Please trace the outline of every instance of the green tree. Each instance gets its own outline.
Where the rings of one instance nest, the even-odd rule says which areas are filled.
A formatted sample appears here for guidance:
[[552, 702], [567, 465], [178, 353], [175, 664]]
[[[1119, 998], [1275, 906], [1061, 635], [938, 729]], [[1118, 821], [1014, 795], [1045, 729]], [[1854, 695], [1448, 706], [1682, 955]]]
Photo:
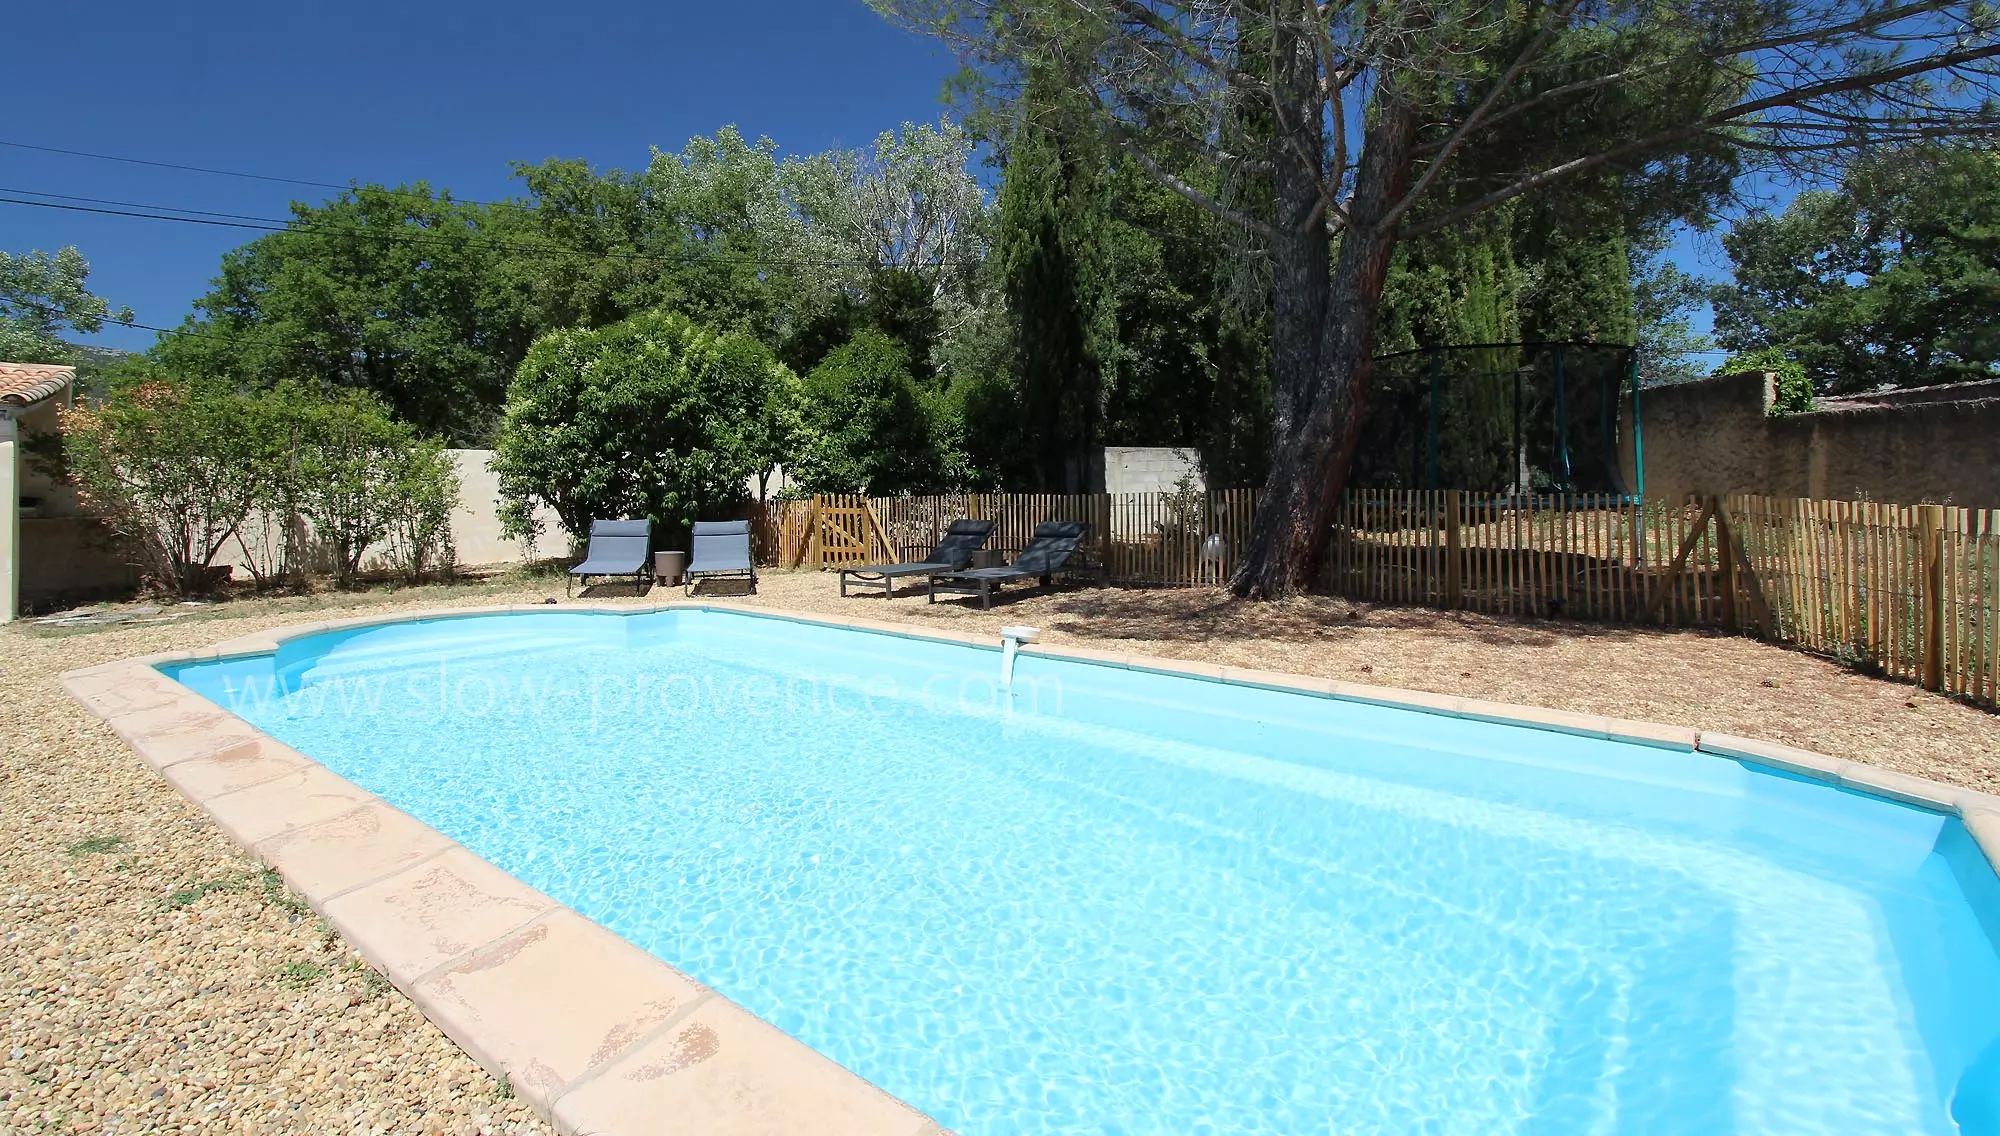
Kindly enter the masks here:
[[1650, 387], [1694, 380], [1708, 373], [1700, 358], [1714, 348], [1714, 339], [1693, 329], [1692, 316], [1708, 300], [1709, 284], [1688, 274], [1663, 257], [1667, 241], [1664, 234], [1650, 241], [1633, 243], [1631, 254], [1632, 289], [1640, 381]]
[[1392, 260], [1384, 286], [1379, 342], [1382, 354], [1422, 348], [1512, 342], [1522, 339], [1521, 294], [1525, 280], [1535, 275], [1517, 262], [1515, 234], [1509, 209], [1460, 230], [1442, 232], [1402, 244]]
[[1722, 240], [1734, 263], [1734, 283], [1714, 289], [1717, 336], [1725, 347], [1742, 354], [1772, 347], [1802, 365], [1813, 387], [1826, 394], [1859, 391], [1885, 386], [1910, 387], [1992, 377], [2000, 360], [2000, 154], [1981, 147], [1920, 147], [1887, 151], [1857, 164], [1837, 188], [1800, 193], [1781, 214], [1752, 217], [1736, 224]]
[[613, 169], [598, 172], [581, 160], [551, 159], [540, 164], [514, 163], [513, 172], [529, 193], [528, 201], [503, 203], [490, 209], [480, 230], [505, 246], [505, 254], [490, 269], [503, 305], [520, 312], [532, 335], [561, 328], [603, 326], [662, 303], [671, 286], [663, 279], [679, 250], [654, 248], [657, 223], [648, 206], [646, 176]]
[[75, 485], [83, 502], [136, 550], [145, 573], [158, 586], [184, 595], [206, 589], [211, 565], [254, 507], [269, 498], [283, 448], [277, 435], [267, 429], [266, 406], [229, 387], [207, 381], [172, 381], [150, 376], [120, 383], [95, 407], [64, 412], [60, 473]]
[[1732, 355], [1716, 371], [1717, 375], [1751, 372], [1769, 372], [1775, 376], [1775, 395], [1771, 409], [1773, 417], [1811, 410], [1814, 402], [1814, 391], [1810, 378], [1802, 364], [1778, 347], [1767, 347], [1750, 352]]
[[1227, 233], [1216, 219], [1156, 182], [1131, 159], [1113, 155], [1098, 246], [1109, 318], [1095, 323], [1096, 350], [1103, 359], [1103, 440], [1104, 444], [1184, 447], [1200, 454], [1209, 486], [1251, 486], [1263, 480], [1267, 455], [1268, 355], [1264, 348], [1268, 302], [1261, 296], [1243, 296], [1229, 276]]
[[[440, 499], [455, 504], [456, 474], [447, 486], [439, 463], [440, 447], [419, 443], [413, 427], [392, 417], [382, 402], [366, 391], [342, 391], [325, 398], [304, 397], [289, 404], [295, 419], [296, 459], [291, 465], [291, 503], [311, 525], [313, 536], [330, 560], [336, 585], [350, 587], [359, 576], [367, 553], [408, 524], [435, 539], [434, 523]], [[420, 551], [412, 575], [420, 574], [426, 556]]]
[[287, 379], [372, 392], [399, 418], [423, 432], [466, 443], [488, 437], [509, 374], [530, 340], [530, 326], [493, 286], [500, 280], [493, 267], [506, 252], [481, 233], [489, 215], [483, 207], [458, 202], [421, 184], [396, 188], [360, 187], [321, 207], [294, 204], [292, 226], [225, 255], [221, 273], [178, 333], [163, 337], [154, 356], [171, 370], [267, 387]]
[[925, 380], [936, 371], [932, 355], [948, 332], [965, 318], [974, 302], [975, 278], [989, 242], [986, 191], [968, 167], [974, 141], [963, 128], [947, 120], [934, 125], [904, 122], [897, 130], [880, 133], [869, 150], [838, 150], [785, 163], [786, 189], [803, 222], [800, 255], [826, 260], [822, 280], [866, 298], [872, 325], [910, 347], [912, 372]]
[[511, 384], [493, 468], [498, 478], [510, 534], [533, 537], [532, 507], [537, 501], [552, 508], [572, 541], [582, 540], [592, 519], [646, 516], [658, 526], [681, 527], [740, 505], [749, 479], [764, 471], [770, 453], [760, 450], [755, 423], [773, 388], [785, 381], [784, 369], [760, 341], [745, 332], [719, 332], [677, 313], [646, 312], [600, 329], [556, 331], [536, 341]]
[[[1539, 3], [1526, 5], [1239, 4], [1236, 0], [873, 0], [897, 20], [954, 39], [985, 89], [1007, 99], [1044, 74], [1058, 74], [1103, 131], [1163, 183], [1259, 241], [1270, 263], [1273, 460], [1249, 548], [1231, 584], [1240, 595], [1280, 596], [1309, 585], [1327, 552], [1327, 533], [1359, 441], [1386, 277], [1398, 245], [1558, 186], [1614, 189], [1622, 201], [1695, 204], [1736, 173], [1739, 153], [1781, 153], [1800, 165], [1864, 140], [1993, 130], [2000, 122], [1997, 19], [1983, 0], [1904, 5], [1842, 0], [1804, 7], [1791, 0], [1731, 0], [1705, 5]], [[1244, 209], [1183, 173], [1194, 162], [1215, 166], [1220, 186], [1258, 180], [1269, 189], [1266, 209]], [[1269, 108], [1270, 119], [1255, 129], [1248, 108]]]
[[985, 409], [1020, 412], [1017, 428], [972, 419], [971, 428], [992, 430], [1003, 451], [1021, 455], [1001, 467], [1010, 482], [1044, 492], [1084, 491], [1091, 451], [1101, 443], [1104, 355], [1109, 344], [1112, 309], [1103, 262], [1106, 192], [1104, 151], [1072, 126], [1073, 108], [1062, 102], [1058, 91], [1035, 87], [1023, 101], [1007, 148], [1007, 175], [999, 194], [996, 247], [1005, 299], [1013, 320], [1017, 393], [1012, 400], [994, 399]]
[[759, 411], [749, 424], [747, 435], [749, 451], [754, 465], [759, 501], [770, 498], [770, 476], [813, 445], [813, 429], [809, 419], [804, 385], [795, 372], [783, 365], [772, 370]]
[[72, 364], [79, 361], [79, 352], [62, 338], [64, 333], [89, 334], [100, 330], [105, 322], [129, 322], [134, 318], [130, 308], [111, 309], [107, 301], [88, 291], [89, 265], [74, 246], [66, 246], [52, 256], [37, 250], [18, 256], [0, 251], [0, 360], [24, 363]]
[[939, 443], [938, 411], [910, 373], [908, 351], [902, 343], [870, 328], [859, 333], [848, 343], [830, 353], [803, 381], [804, 413], [809, 439], [789, 469], [801, 489], [814, 493], [863, 492], [875, 496], [948, 489], [952, 462]]

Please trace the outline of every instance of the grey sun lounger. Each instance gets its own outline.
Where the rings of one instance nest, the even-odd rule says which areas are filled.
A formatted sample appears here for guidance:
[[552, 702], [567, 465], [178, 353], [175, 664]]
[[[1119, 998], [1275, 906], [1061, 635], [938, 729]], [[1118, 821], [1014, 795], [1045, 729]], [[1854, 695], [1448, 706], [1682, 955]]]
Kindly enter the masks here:
[[1046, 522], [1037, 526], [1027, 547], [1006, 567], [975, 569], [932, 574], [928, 582], [929, 602], [934, 603], [939, 592], [973, 595], [980, 597], [982, 609], [990, 608], [994, 590], [1004, 584], [1027, 579], [1039, 579], [1044, 586], [1052, 584], [1055, 577], [1090, 570], [1084, 564], [1080, 544], [1091, 526], [1083, 522]]
[[686, 570], [686, 593], [691, 595], [697, 583], [705, 578], [747, 578], [754, 593], [756, 585], [756, 575], [752, 551], [751, 521], [694, 522], [692, 534], [690, 562]]
[[996, 528], [996, 521], [961, 519], [952, 522], [944, 535], [922, 561], [840, 569], [840, 596], [847, 597], [849, 581], [872, 588], [879, 583], [886, 596], [892, 595], [896, 579], [915, 576], [929, 576], [938, 572], [963, 570], [969, 567], [975, 553], [981, 549]]
[[651, 520], [592, 520], [585, 560], [567, 570], [566, 595], [574, 582], [581, 579], [587, 589], [592, 578], [631, 576], [636, 587], [641, 579], [651, 580]]

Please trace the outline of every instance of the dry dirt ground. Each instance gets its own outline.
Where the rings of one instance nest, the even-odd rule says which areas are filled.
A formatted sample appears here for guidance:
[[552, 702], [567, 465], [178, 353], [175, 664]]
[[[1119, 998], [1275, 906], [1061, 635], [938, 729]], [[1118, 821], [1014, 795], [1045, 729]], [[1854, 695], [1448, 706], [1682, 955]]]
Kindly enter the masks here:
[[[347, 949], [337, 936], [61, 692], [54, 677], [63, 670], [227, 638], [259, 629], [367, 610], [531, 601], [562, 594], [560, 580], [520, 580], [365, 595], [245, 601], [141, 616], [170, 621], [67, 629], [19, 623], [0, 632], [0, 957], [0, 1132], [362, 1132], [543, 1133], [549, 1130]], [[726, 601], [997, 633], [1002, 623], [1040, 626], [1047, 641], [1240, 665], [1724, 730], [2000, 793], [2000, 719], [1979, 710], [1787, 650], [1715, 636], [1359, 607], [1322, 597], [1250, 606], [1207, 591], [1068, 590], [1015, 597], [984, 613], [964, 601], [927, 605], [921, 595], [837, 597], [832, 577], [815, 573], [768, 573], [757, 597]], [[630, 596], [628, 587], [593, 588], [594, 600]]]

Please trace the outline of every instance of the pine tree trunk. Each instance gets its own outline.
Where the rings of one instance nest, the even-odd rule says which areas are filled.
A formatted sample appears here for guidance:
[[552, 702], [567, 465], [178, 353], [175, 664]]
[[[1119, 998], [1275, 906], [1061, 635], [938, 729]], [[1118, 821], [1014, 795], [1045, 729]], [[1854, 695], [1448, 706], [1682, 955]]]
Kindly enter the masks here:
[[[1382, 289], [1396, 241], [1395, 228], [1379, 223], [1410, 183], [1414, 118], [1389, 89], [1379, 91], [1349, 203], [1349, 220], [1328, 268], [1329, 244], [1317, 214], [1321, 179], [1316, 164], [1301, 159], [1321, 152], [1296, 131], [1292, 145], [1282, 135], [1274, 146], [1274, 189], [1278, 234], [1273, 243], [1274, 284], [1273, 333], [1273, 451], [1269, 475], [1246, 555], [1230, 584], [1237, 595], [1253, 598], [1280, 598], [1308, 588], [1318, 574], [1329, 546], [1333, 515], [1359, 441]], [[1294, 121], [1306, 121], [1303, 99]]]

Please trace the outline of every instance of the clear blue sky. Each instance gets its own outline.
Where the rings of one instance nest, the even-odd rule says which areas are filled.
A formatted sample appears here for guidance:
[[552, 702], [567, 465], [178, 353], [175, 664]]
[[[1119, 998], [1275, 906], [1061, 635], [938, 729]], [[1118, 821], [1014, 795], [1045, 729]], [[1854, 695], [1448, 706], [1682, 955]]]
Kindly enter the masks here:
[[[953, 61], [940, 44], [893, 29], [858, 0], [659, 0], [655, 2], [442, 4], [434, 0], [261, 3], [215, 0], [207, 3], [22, 3], [10, 7], [8, 70], [12, 109], [0, 134], [7, 141], [336, 183], [430, 181], [463, 197], [485, 199], [516, 193], [508, 162], [574, 156], [599, 166], [642, 167], [653, 144], [668, 150], [732, 122], [750, 136], [769, 135], [789, 154], [860, 145], [906, 120], [934, 120]], [[221, 254], [256, 233], [0, 204], [0, 247], [12, 253], [76, 244], [92, 264], [92, 288], [153, 326], [176, 326], [217, 270]], [[0, 147], [0, 187], [275, 217], [295, 198], [316, 199], [333, 191], [135, 166]], [[131, 350], [151, 345], [151, 332], [111, 328], [93, 341]]]

